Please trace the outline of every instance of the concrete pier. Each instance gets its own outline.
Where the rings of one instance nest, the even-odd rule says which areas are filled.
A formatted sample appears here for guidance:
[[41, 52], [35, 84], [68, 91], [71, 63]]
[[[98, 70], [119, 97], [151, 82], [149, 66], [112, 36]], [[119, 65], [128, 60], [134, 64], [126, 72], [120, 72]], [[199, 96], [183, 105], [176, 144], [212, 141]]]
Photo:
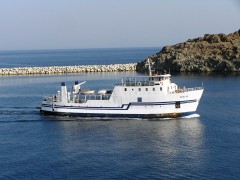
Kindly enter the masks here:
[[77, 73], [96, 72], [111, 72], [130, 71], [136, 71], [136, 63], [131, 63], [127, 64], [121, 64], [101, 65], [91, 65], [71, 66], [61, 66], [41, 67], [26, 67], [6, 68], [0, 68], [0, 74], [1, 76], [14, 75], [34, 75], [53, 74], [68, 74]]

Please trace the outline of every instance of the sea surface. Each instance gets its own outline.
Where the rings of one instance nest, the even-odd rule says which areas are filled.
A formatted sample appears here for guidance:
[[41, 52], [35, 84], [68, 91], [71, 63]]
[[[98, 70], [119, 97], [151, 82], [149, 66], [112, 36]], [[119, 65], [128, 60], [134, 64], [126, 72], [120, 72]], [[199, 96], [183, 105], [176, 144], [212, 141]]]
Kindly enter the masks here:
[[14, 51], [0, 51], [0, 68], [25, 67], [31, 67], [54, 66], [64, 66], [85, 65], [99, 65], [118, 64], [135, 63], [145, 59], [149, 56], [156, 53], [162, 49], [160, 48], [119, 48], [117, 49], [86, 49], [50, 50]]
[[[75, 80], [82, 81], [87, 81], [83, 88], [92, 88], [96, 89], [111, 88], [124, 76], [135, 76], [143, 75], [135, 72], [113, 72], [111, 73], [94, 73], [30, 76], [6, 76], [0, 77], [0, 179], [225, 179], [240, 179], [240, 76], [232, 74], [172, 74], [172, 80], [180, 86], [192, 87], [204, 85], [205, 90], [196, 114], [191, 117], [172, 119], [151, 119], [89, 118], [58, 116], [47, 116], [39, 113], [39, 107], [43, 96], [52, 95], [60, 88], [60, 83], [65, 81], [68, 87], [72, 86]], [[129, 49], [104, 49], [70, 50], [30, 51], [17, 51], [0, 52], [0, 67], [31, 66], [94, 64], [106, 64], [138, 62], [159, 51], [161, 48], [131, 48]]]

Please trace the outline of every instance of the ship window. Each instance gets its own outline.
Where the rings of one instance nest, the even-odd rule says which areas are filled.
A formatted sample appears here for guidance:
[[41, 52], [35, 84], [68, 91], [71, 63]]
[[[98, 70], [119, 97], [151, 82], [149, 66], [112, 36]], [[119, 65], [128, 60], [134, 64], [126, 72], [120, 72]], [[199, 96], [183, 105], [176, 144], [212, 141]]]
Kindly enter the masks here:
[[134, 89], [131, 90], [134, 91]]
[[146, 88], [146, 91], [148, 91], [148, 88]]
[[162, 91], [162, 87], [160, 87], [160, 91]]
[[124, 88], [124, 91], [127, 91], [127, 88]]
[[140, 91], [141, 91], [141, 88], [137, 89]]
[[142, 97], [138, 97], [137, 100], [137, 102], [142, 102]]
[[153, 91], [155, 91], [155, 88], [153, 88]]
[[177, 101], [175, 104], [175, 108], [180, 108], [180, 101]]

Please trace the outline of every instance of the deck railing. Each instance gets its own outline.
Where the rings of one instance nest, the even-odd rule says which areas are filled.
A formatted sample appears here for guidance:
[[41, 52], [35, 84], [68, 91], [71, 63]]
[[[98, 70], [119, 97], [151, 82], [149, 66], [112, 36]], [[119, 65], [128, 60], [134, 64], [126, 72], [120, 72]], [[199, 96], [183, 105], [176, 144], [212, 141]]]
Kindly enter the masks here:
[[[109, 100], [111, 96], [111, 94], [106, 94], [102, 95], [94, 94], [85, 95], [79, 94], [70, 94], [70, 96], [68, 98], [68, 102], [71, 103], [85, 103], [89, 100]], [[61, 100], [61, 96], [55, 95], [53, 96], [47, 97], [43, 97], [43, 100], [49, 102], [59, 102]]]
[[111, 94], [98, 95], [98, 94], [85, 95], [77, 94], [76, 95], [72, 94], [71, 93], [69, 101], [73, 103], [85, 103], [89, 100], [109, 100], [111, 96]]
[[175, 91], [171, 93], [180, 93], [192, 91], [201, 90], [204, 88], [202, 87], [201, 87], [187, 88], [183, 87], [184, 88], [179, 88]]
[[154, 86], [154, 82], [150, 81], [128, 81], [130, 82], [125, 82], [117, 84], [117, 85], [126, 86]]

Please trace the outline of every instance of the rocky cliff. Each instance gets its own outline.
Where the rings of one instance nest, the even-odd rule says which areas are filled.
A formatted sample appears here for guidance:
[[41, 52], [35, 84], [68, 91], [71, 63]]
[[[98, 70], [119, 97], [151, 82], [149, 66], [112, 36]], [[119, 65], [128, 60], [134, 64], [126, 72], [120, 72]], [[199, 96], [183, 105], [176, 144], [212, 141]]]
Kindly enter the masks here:
[[[201, 37], [189, 40], [185, 42], [170, 46], [166, 46], [158, 53], [148, 58], [152, 61], [153, 66], [157, 71], [168, 70], [174, 71], [197, 72], [211, 72], [209, 71], [221, 72], [240, 71], [240, 30], [238, 31], [227, 35], [223, 34], [205, 34], [204, 37]], [[143, 61], [138, 63], [136, 69], [137, 71], [142, 72], [147, 72], [146, 60]]]

